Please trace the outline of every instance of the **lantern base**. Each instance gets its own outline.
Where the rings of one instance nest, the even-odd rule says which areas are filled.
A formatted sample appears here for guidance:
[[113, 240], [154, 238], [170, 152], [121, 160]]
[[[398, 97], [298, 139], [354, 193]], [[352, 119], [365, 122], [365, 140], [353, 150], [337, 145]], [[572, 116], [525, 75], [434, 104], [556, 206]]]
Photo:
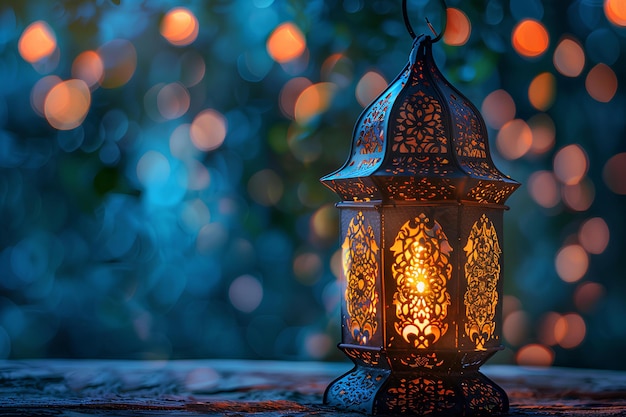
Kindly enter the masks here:
[[459, 371], [433, 371], [406, 368], [394, 370], [382, 360], [372, 365], [353, 359], [356, 365], [353, 369], [330, 384], [326, 390], [324, 397], [324, 404], [345, 410], [374, 414], [390, 414], [444, 416], [484, 416], [504, 414], [508, 412], [509, 400], [504, 390], [491, 380], [478, 371], [478, 367]]

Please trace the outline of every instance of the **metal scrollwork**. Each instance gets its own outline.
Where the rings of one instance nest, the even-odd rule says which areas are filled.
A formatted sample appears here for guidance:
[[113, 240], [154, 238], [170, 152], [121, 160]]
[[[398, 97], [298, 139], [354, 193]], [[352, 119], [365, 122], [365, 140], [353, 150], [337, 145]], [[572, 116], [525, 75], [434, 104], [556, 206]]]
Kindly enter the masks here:
[[378, 263], [375, 255], [379, 251], [373, 228], [366, 221], [362, 212], [358, 212], [350, 222], [346, 236], [342, 246], [343, 254], [343, 267], [347, 282], [345, 294], [347, 315], [346, 324], [355, 342], [359, 344], [366, 344], [373, 336], [377, 329], [377, 309], [379, 298], [375, 285], [376, 278], [378, 274]]
[[498, 300], [497, 286], [500, 276], [501, 269], [499, 259], [501, 252], [496, 231], [492, 222], [484, 215], [472, 226], [467, 243], [464, 249], [467, 259], [465, 265], [465, 273], [467, 280], [467, 288], [464, 298], [467, 321], [465, 325], [466, 334], [475, 344], [477, 350], [485, 350], [485, 345], [494, 335], [496, 326], [495, 317]]

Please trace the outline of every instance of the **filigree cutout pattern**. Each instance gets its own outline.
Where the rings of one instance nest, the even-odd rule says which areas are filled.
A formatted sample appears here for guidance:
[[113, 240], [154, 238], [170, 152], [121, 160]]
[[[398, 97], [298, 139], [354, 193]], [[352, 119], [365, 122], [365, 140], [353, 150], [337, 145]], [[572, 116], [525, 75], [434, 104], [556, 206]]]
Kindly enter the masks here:
[[437, 415], [437, 413], [447, 414], [446, 412], [455, 406], [456, 398], [456, 394], [449, 384], [445, 384], [443, 380], [427, 377], [421, 377], [408, 380], [403, 378], [399, 380], [399, 384], [389, 389], [386, 401], [386, 409], [395, 413], [404, 414], [409, 413], [413, 415]]
[[484, 215], [472, 226], [467, 243], [464, 249], [467, 259], [465, 265], [465, 275], [467, 279], [467, 288], [464, 298], [467, 321], [465, 325], [465, 333], [475, 345], [477, 350], [485, 350], [485, 345], [494, 335], [496, 326], [495, 317], [498, 300], [497, 288], [501, 269], [499, 259], [501, 252], [496, 231], [492, 222]]
[[398, 111], [397, 123], [393, 133], [393, 138], [392, 151], [405, 154], [408, 153], [423, 153], [436, 154], [448, 152], [447, 141], [442, 120], [442, 108], [440, 103], [434, 98], [426, 95], [421, 91], [416, 94], [410, 96], [403, 102]]
[[370, 225], [366, 223], [363, 213], [359, 211], [355, 217], [351, 219], [342, 247], [344, 273], [347, 280], [347, 285], [345, 293], [347, 315], [346, 320], [346, 325], [355, 342], [359, 344], [366, 344], [373, 336], [377, 329], [377, 309], [379, 298], [375, 285], [376, 278], [378, 274], [378, 262], [375, 256], [379, 249], [376, 242], [374, 231]]
[[427, 348], [437, 342], [447, 331], [449, 325], [444, 322], [451, 301], [446, 286], [452, 275], [452, 266], [449, 262], [449, 255], [452, 249], [442, 228], [435, 220], [429, 228], [430, 221], [423, 213], [417, 217], [405, 223], [398, 233], [391, 249], [394, 257], [392, 273], [398, 287], [393, 297], [397, 321], [394, 324], [396, 332], [408, 343], [419, 349]]
[[387, 372], [370, 368], [359, 368], [332, 384], [328, 392], [328, 399], [332, 404], [352, 409], [356, 411], [369, 412], [371, 407], [371, 402], [385, 379]]
[[366, 113], [360, 124], [355, 143], [356, 146], [355, 151], [361, 154], [369, 154], [381, 152], [383, 149], [385, 131], [384, 126], [385, 117], [388, 112], [391, 98], [393, 92], [389, 92], [385, 97], [381, 98], [371, 106], [370, 110]]

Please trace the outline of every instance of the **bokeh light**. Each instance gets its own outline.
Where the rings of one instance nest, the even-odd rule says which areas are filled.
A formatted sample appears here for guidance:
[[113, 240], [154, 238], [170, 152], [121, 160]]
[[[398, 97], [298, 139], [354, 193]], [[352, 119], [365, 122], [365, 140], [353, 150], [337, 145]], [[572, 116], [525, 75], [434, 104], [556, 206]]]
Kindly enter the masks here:
[[116, 88], [124, 85], [130, 80], [135, 72], [137, 64], [137, 56], [136, 49], [130, 41], [123, 39], [114, 39], [101, 46], [96, 52], [102, 60], [104, 68], [104, 77], [102, 80], [101, 85], [106, 88]]
[[517, 310], [508, 314], [504, 319], [502, 330], [503, 336], [507, 343], [513, 346], [518, 346], [524, 343], [528, 335], [530, 325], [530, 321], [527, 313], [521, 310]]
[[306, 41], [303, 34], [297, 26], [289, 21], [278, 26], [272, 33], [268, 39], [266, 47], [269, 54], [276, 62], [285, 63], [293, 60], [301, 56], [304, 52], [306, 48]]
[[552, 118], [548, 115], [544, 113], [541, 113], [534, 116], [528, 120], [529, 127], [531, 128], [532, 134], [532, 142], [530, 150], [530, 153], [537, 155], [544, 154], [549, 151], [554, 147], [556, 140], [556, 127]]
[[199, 150], [206, 151], [211, 151], [220, 147], [223, 143], [226, 137], [227, 131], [227, 121], [221, 113], [212, 109], [207, 109], [198, 114], [194, 119], [190, 128], [190, 136], [193, 143]]
[[39, 116], [44, 117], [44, 107], [46, 98], [49, 92], [53, 87], [62, 82], [61, 78], [55, 75], [50, 75], [42, 78], [37, 81], [33, 87], [31, 91], [30, 100], [31, 106], [33, 109]]
[[461, 46], [467, 43], [471, 34], [471, 23], [465, 12], [453, 7], [448, 7], [446, 11], [447, 17], [447, 22], [445, 31], [443, 37], [443, 41], [447, 44], [453, 46]]
[[516, 354], [516, 361], [519, 366], [549, 367], [554, 363], [555, 355], [553, 350], [546, 346], [538, 344], [530, 344], [520, 348]]
[[197, 38], [199, 31], [199, 23], [197, 18], [189, 9], [182, 7], [177, 7], [167, 12], [163, 18], [160, 27], [160, 33], [167, 41], [176, 46], [185, 46], [194, 42]]
[[546, 313], [541, 317], [538, 328], [538, 340], [543, 344], [549, 346], [554, 346], [558, 344], [555, 332], [555, 327], [557, 323], [561, 319], [562, 315], [558, 313], [550, 311]]
[[289, 80], [282, 88], [279, 97], [280, 108], [283, 114], [290, 119], [295, 119], [295, 109], [298, 98], [302, 93], [306, 89], [312, 85], [312, 82], [308, 79], [304, 77], [296, 77]]
[[525, 19], [516, 25], [512, 34], [512, 44], [517, 53], [524, 57], [528, 57], [532, 58], [540, 56], [546, 51], [549, 45], [549, 38], [548, 31], [542, 23], [533, 19]]
[[601, 284], [594, 282], [582, 282], [576, 289], [574, 295], [574, 304], [579, 311], [585, 313], [591, 313], [597, 306], [606, 294], [606, 288]]
[[579, 242], [586, 251], [591, 254], [599, 254], [603, 253], [609, 244], [610, 236], [610, 230], [603, 218], [595, 217], [584, 222], [579, 229], [578, 236]]
[[491, 127], [495, 129], [499, 129], [507, 123], [515, 118], [516, 110], [516, 106], [514, 101], [510, 94], [504, 90], [500, 89], [492, 92], [486, 96], [482, 103], [481, 111], [486, 123]]
[[242, 275], [234, 280], [231, 284], [228, 291], [229, 299], [233, 306], [238, 310], [245, 313], [250, 313], [257, 309], [263, 300], [264, 294], [262, 285], [256, 277], [249, 275]]
[[626, 3], [622, 0], [604, 0], [604, 11], [606, 16], [609, 21], [615, 25], [624, 27], [626, 24]]
[[172, 83], [164, 86], [160, 89], [157, 95], [157, 106], [162, 117], [169, 120], [177, 119], [185, 114], [188, 110], [190, 106], [190, 96], [188, 91], [181, 83]]
[[552, 208], [558, 205], [560, 201], [560, 194], [557, 181], [553, 173], [546, 171], [536, 171], [528, 178], [528, 189], [531, 196], [536, 203], [542, 207], [547, 208]]
[[587, 91], [592, 98], [600, 102], [607, 103], [611, 101], [617, 92], [618, 82], [615, 72], [608, 66], [602, 63], [599, 63], [591, 69], [586, 78], [585, 85]]
[[299, 96], [296, 102], [294, 113], [295, 119], [300, 125], [305, 125], [313, 119], [328, 109], [336, 91], [336, 85], [332, 83], [324, 82], [320, 83], [314, 84], [304, 90]]
[[91, 103], [91, 94], [88, 86], [83, 80], [71, 79], [57, 84], [49, 91], [45, 99], [44, 106], [44, 114], [47, 121], [55, 128], [61, 130], [69, 130], [78, 127], [84, 120], [89, 110]]
[[576, 244], [568, 245], [560, 249], [556, 256], [555, 263], [557, 273], [564, 282], [571, 283], [579, 281], [587, 272], [589, 265], [589, 259], [587, 254], [583, 247]]
[[587, 155], [580, 145], [574, 144], [563, 147], [557, 152], [554, 158], [554, 168], [555, 176], [563, 183], [567, 185], [573, 185], [577, 184], [583, 179], [587, 172], [589, 167], [589, 164]]
[[558, 72], [567, 77], [578, 77], [582, 72], [585, 65], [585, 54], [582, 47], [579, 42], [571, 38], [566, 37], [560, 41], [554, 53], [553, 62]]
[[20, 37], [18, 43], [18, 49], [20, 54], [24, 60], [30, 63], [35, 63], [52, 55], [55, 51], [57, 47], [57, 43], [55, 34], [51, 27], [44, 21], [36, 21], [25, 28]]
[[562, 200], [568, 208], [574, 211], [583, 212], [588, 210], [591, 206], [595, 198], [595, 188], [593, 184], [589, 179], [585, 178], [581, 182], [571, 185], [565, 185], [561, 188]]
[[263, 206], [272, 206], [277, 204], [280, 200], [284, 191], [284, 186], [282, 178], [274, 171], [269, 169], [265, 169], [254, 173], [248, 182], [248, 192], [252, 199]]
[[384, 77], [377, 72], [373, 71], [369, 71], [361, 78], [357, 84], [355, 93], [357, 100], [362, 107], [366, 107], [367, 106], [386, 89], [388, 84]]
[[603, 179], [608, 188], [614, 193], [622, 195], [626, 195], [626, 153], [618, 153], [610, 158], [605, 164], [603, 170]]
[[504, 124], [498, 134], [496, 140], [496, 145], [499, 152], [505, 159], [513, 160], [521, 158], [531, 149], [533, 137], [531, 129], [526, 122], [520, 119], [514, 119]]
[[532, 106], [538, 110], [542, 111], [546, 111], [553, 105], [556, 95], [556, 80], [553, 74], [545, 72], [536, 76], [530, 83], [528, 91], [528, 97]]
[[102, 82], [104, 75], [104, 63], [96, 51], [84, 51], [75, 58], [72, 64], [71, 72], [73, 78], [82, 79], [92, 90]]
[[579, 314], [574, 313], [570, 313], [559, 317], [554, 326], [555, 339], [562, 348], [569, 349], [575, 348], [582, 343], [586, 335], [586, 326], [584, 320]]

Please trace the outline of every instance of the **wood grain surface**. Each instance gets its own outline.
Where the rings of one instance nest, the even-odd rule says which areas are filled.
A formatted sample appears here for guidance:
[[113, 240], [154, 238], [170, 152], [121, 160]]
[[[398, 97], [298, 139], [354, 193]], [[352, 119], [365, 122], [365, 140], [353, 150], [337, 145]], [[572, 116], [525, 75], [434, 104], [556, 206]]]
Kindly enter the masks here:
[[[222, 360], [166, 361], [40, 360], [0, 361], [0, 416], [56, 416], [69, 417], [92, 416], [240, 416], [249, 414], [260, 417], [269, 416], [357, 416], [361, 414], [340, 412], [322, 404], [322, 395], [329, 382], [350, 368], [350, 363], [277, 362]], [[487, 366], [480, 369], [506, 390], [511, 400], [511, 416], [626, 416], [626, 372], [557, 368], [535, 369], [510, 366]]]

